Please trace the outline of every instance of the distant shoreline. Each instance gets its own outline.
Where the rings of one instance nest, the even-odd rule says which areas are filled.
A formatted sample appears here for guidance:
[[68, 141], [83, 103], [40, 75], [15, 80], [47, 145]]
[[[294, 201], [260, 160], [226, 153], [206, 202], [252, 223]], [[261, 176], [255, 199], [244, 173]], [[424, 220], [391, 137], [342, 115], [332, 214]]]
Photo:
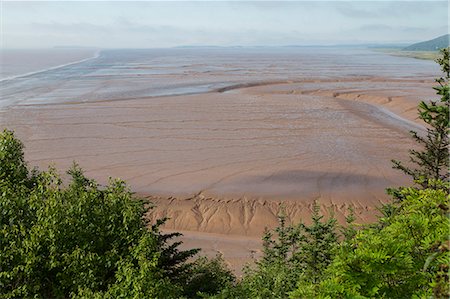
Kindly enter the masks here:
[[374, 49], [371, 49], [376, 52], [381, 52], [389, 55], [401, 57], [406, 57], [424, 60], [434, 60], [439, 56], [439, 52], [437, 51], [404, 51], [398, 48], [378, 48]]
[[58, 69], [64, 67], [77, 64], [80, 63], [93, 59], [98, 58], [100, 55], [101, 50], [96, 50], [94, 53], [87, 57], [80, 59], [69, 61], [65, 63], [52, 66], [35, 70], [33, 71], [13, 75], [3, 78], [0, 77], [0, 82], [4, 82], [12, 80], [19, 78], [22, 78], [30, 76], [37, 74], [46, 72]]

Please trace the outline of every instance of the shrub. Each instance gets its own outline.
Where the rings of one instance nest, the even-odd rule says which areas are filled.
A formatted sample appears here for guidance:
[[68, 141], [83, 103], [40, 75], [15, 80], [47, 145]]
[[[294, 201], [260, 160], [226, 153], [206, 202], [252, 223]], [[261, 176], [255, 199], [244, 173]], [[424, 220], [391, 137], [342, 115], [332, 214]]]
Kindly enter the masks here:
[[23, 158], [22, 145], [10, 131], [4, 131], [0, 136], [0, 158], [2, 162], [0, 172], [0, 297], [67, 298], [71, 296], [87, 294], [114, 297], [120, 296], [131, 297], [176, 297], [182, 294], [190, 264], [186, 261], [197, 253], [197, 249], [182, 251], [178, 249], [180, 242], [170, 241], [180, 234], [163, 234], [159, 232], [160, 221], [151, 227], [143, 220], [149, 204], [134, 197], [123, 181], [113, 180], [103, 188], [94, 181], [86, 178], [80, 168], [75, 165], [69, 170], [70, 181], [66, 186], [54, 169], [30, 175]]

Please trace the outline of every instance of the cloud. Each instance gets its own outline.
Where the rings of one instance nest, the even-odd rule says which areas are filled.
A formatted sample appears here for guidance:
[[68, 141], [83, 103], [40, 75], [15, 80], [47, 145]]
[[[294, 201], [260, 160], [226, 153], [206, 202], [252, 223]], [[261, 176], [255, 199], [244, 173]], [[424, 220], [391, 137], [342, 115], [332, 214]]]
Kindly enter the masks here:
[[32, 31], [37, 31], [45, 33], [76, 33], [78, 34], [84, 32], [89, 32], [90, 34], [95, 33], [104, 33], [109, 32], [113, 29], [110, 27], [89, 23], [84, 22], [76, 23], [58, 23], [54, 22], [50, 23], [45, 23], [33, 22], [26, 26]]
[[189, 44], [230, 45], [273, 45], [326, 43], [327, 44], [348, 43], [356, 40], [368, 42], [414, 41], [441, 34], [448, 21], [446, 2], [417, 1], [413, 2], [393, 1], [340, 1], [224, 2], [207, 1], [187, 2], [142, 1], [136, 2], [72, 2], [68, 1], [35, 3], [15, 2], [5, 2], [2, 22], [4, 39], [9, 47], [44, 45], [50, 47], [63, 44], [104, 47], [165, 47]]
[[337, 12], [346, 17], [353, 19], [391, 19], [396, 18], [407, 19], [413, 17], [423, 17], [427, 15], [438, 14], [443, 11], [445, 12], [448, 7], [447, 1], [372, 1], [368, 2], [362, 1], [347, 1], [345, 2], [336, 2], [329, 4], [335, 7]]

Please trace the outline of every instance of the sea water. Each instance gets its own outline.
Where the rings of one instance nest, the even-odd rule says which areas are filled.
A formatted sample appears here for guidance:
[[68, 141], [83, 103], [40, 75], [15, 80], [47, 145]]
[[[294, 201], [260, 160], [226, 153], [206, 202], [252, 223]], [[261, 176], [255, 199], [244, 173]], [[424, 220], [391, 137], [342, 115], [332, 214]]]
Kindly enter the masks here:
[[[3, 51], [0, 67], [0, 107], [54, 103], [101, 101], [136, 99], [146, 99], [150, 97], [208, 92], [240, 84], [256, 84], [260, 82], [297, 81], [317, 79], [336, 79], [350, 77], [426, 78], [434, 78], [439, 71], [435, 62], [403, 57], [393, 56], [363, 48], [327, 47], [282, 47], [274, 48], [264, 47], [242, 48], [205, 48], [194, 48], [101, 50], [96, 54], [86, 51], [63, 51], [44, 54], [43, 50], [26, 50], [26, 56], [23, 52], [16, 52], [14, 57], [14, 50]], [[16, 59], [21, 56], [27, 59]]]

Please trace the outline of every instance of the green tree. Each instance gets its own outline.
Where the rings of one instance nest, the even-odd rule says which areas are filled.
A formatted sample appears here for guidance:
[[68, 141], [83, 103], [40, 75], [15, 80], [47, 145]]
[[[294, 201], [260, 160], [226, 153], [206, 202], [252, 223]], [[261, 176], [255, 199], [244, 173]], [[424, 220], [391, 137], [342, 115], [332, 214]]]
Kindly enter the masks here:
[[31, 183], [29, 176], [29, 172], [26, 163], [24, 159], [23, 146], [22, 142], [16, 138], [12, 132], [5, 129], [0, 133], [2, 137], [0, 140], [0, 182], [4, 184], [5, 183], [16, 184]]
[[296, 244], [302, 237], [298, 227], [291, 226], [286, 224], [286, 218], [283, 212], [278, 217], [279, 225], [272, 231], [267, 229], [263, 236], [263, 255], [260, 259], [255, 261], [255, 266], [247, 266], [244, 270], [244, 276], [240, 284], [242, 298], [286, 298], [291, 290], [295, 288], [296, 283], [300, 275], [293, 259], [293, 255], [298, 249]]
[[[340, 246], [337, 256], [326, 272], [328, 278], [321, 282], [313, 297], [320, 298], [411, 298], [415, 296], [421, 298], [445, 298], [449, 295], [448, 278], [448, 265], [450, 261], [450, 255], [448, 249], [450, 220], [448, 210], [449, 201], [448, 194], [443, 190], [405, 188], [401, 192], [404, 197], [403, 201], [396, 203], [398, 210], [387, 222], [389, 224], [380, 229], [376, 227], [363, 229], [357, 232], [354, 238]], [[295, 292], [293, 298], [301, 297]]]
[[244, 277], [233, 290], [225, 289], [218, 298], [288, 298], [290, 293], [296, 289], [299, 284], [314, 284], [321, 280], [322, 273], [332, 261], [337, 243], [336, 220], [332, 217], [324, 222], [318, 205], [314, 202], [311, 226], [301, 223], [297, 225], [287, 225], [284, 213], [279, 214], [279, 225], [273, 230], [266, 230], [263, 236], [263, 256], [255, 262], [255, 266], [247, 266], [244, 270]]
[[201, 298], [213, 296], [219, 293], [226, 288], [234, 288], [236, 283], [236, 279], [232, 271], [228, 269], [222, 256], [218, 254], [216, 257], [211, 259], [204, 257], [200, 257], [193, 263], [189, 272], [189, 277], [186, 283], [183, 294], [187, 298]]
[[67, 298], [73, 296], [87, 297], [134, 298], [140, 297], [157, 298], [177, 298], [183, 295], [188, 288], [192, 292], [190, 275], [194, 268], [188, 260], [198, 253], [197, 249], [184, 251], [179, 249], [180, 243], [172, 240], [180, 234], [164, 234], [159, 231], [162, 220], [151, 226], [144, 219], [146, 213], [150, 207], [149, 203], [134, 197], [124, 182], [119, 180], [111, 180], [107, 186], [102, 187], [93, 180], [86, 178], [80, 168], [75, 165], [69, 171], [70, 183], [64, 184], [54, 168], [44, 172], [35, 171], [30, 175], [23, 158], [23, 146], [9, 130], [0, 134], [0, 158], [2, 163], [0, 169], [0, 298]]
[[334, 256], [335, 250], [338, 243], [336, 219], [332, 217], [325, 221], [323, 221], [324, 216], [320, 214], [320, 208], [317, 204], [313, 204], [312, 223], [310, 226], [301, 223], [301, 228], [304, 233], [303, 238], [299, 239], [298, 246], [298, 251], [294, 253], [294, 258], [302, 270], [302, 282], [305, 281], [311, 282], [315, 284], [321, 280], [323, 272], [332, 261]]
[[[440, 97], [440, 101], [420, 102], [419, 107], [419, 116], [427, 125], [427, 132], [426, 136], [422, 136], [415, 131], [411, 131], [413, 138], [424, 148], [421, 150], [410, 150], [410, 163], [417, 165], [414, 167], [405, 166], [401, 161], [392, 160], [394, 167], [411, 176], [413, 180], [424, 188], [434, 188], [438, 187], [432, 182], [443, 181], [447, 181], [449, 177], [449, 153], [448, 149], [449, 141], [448, 137], [449, 131], [449, 66], [449, 48], [441, 50], [441, 57], [436, 60], [440, 65], [444, 76], [435, 80], [439, 84], [434, 88]], [[391, 192], [395, 194], [396, 190], [392, 188]]]

